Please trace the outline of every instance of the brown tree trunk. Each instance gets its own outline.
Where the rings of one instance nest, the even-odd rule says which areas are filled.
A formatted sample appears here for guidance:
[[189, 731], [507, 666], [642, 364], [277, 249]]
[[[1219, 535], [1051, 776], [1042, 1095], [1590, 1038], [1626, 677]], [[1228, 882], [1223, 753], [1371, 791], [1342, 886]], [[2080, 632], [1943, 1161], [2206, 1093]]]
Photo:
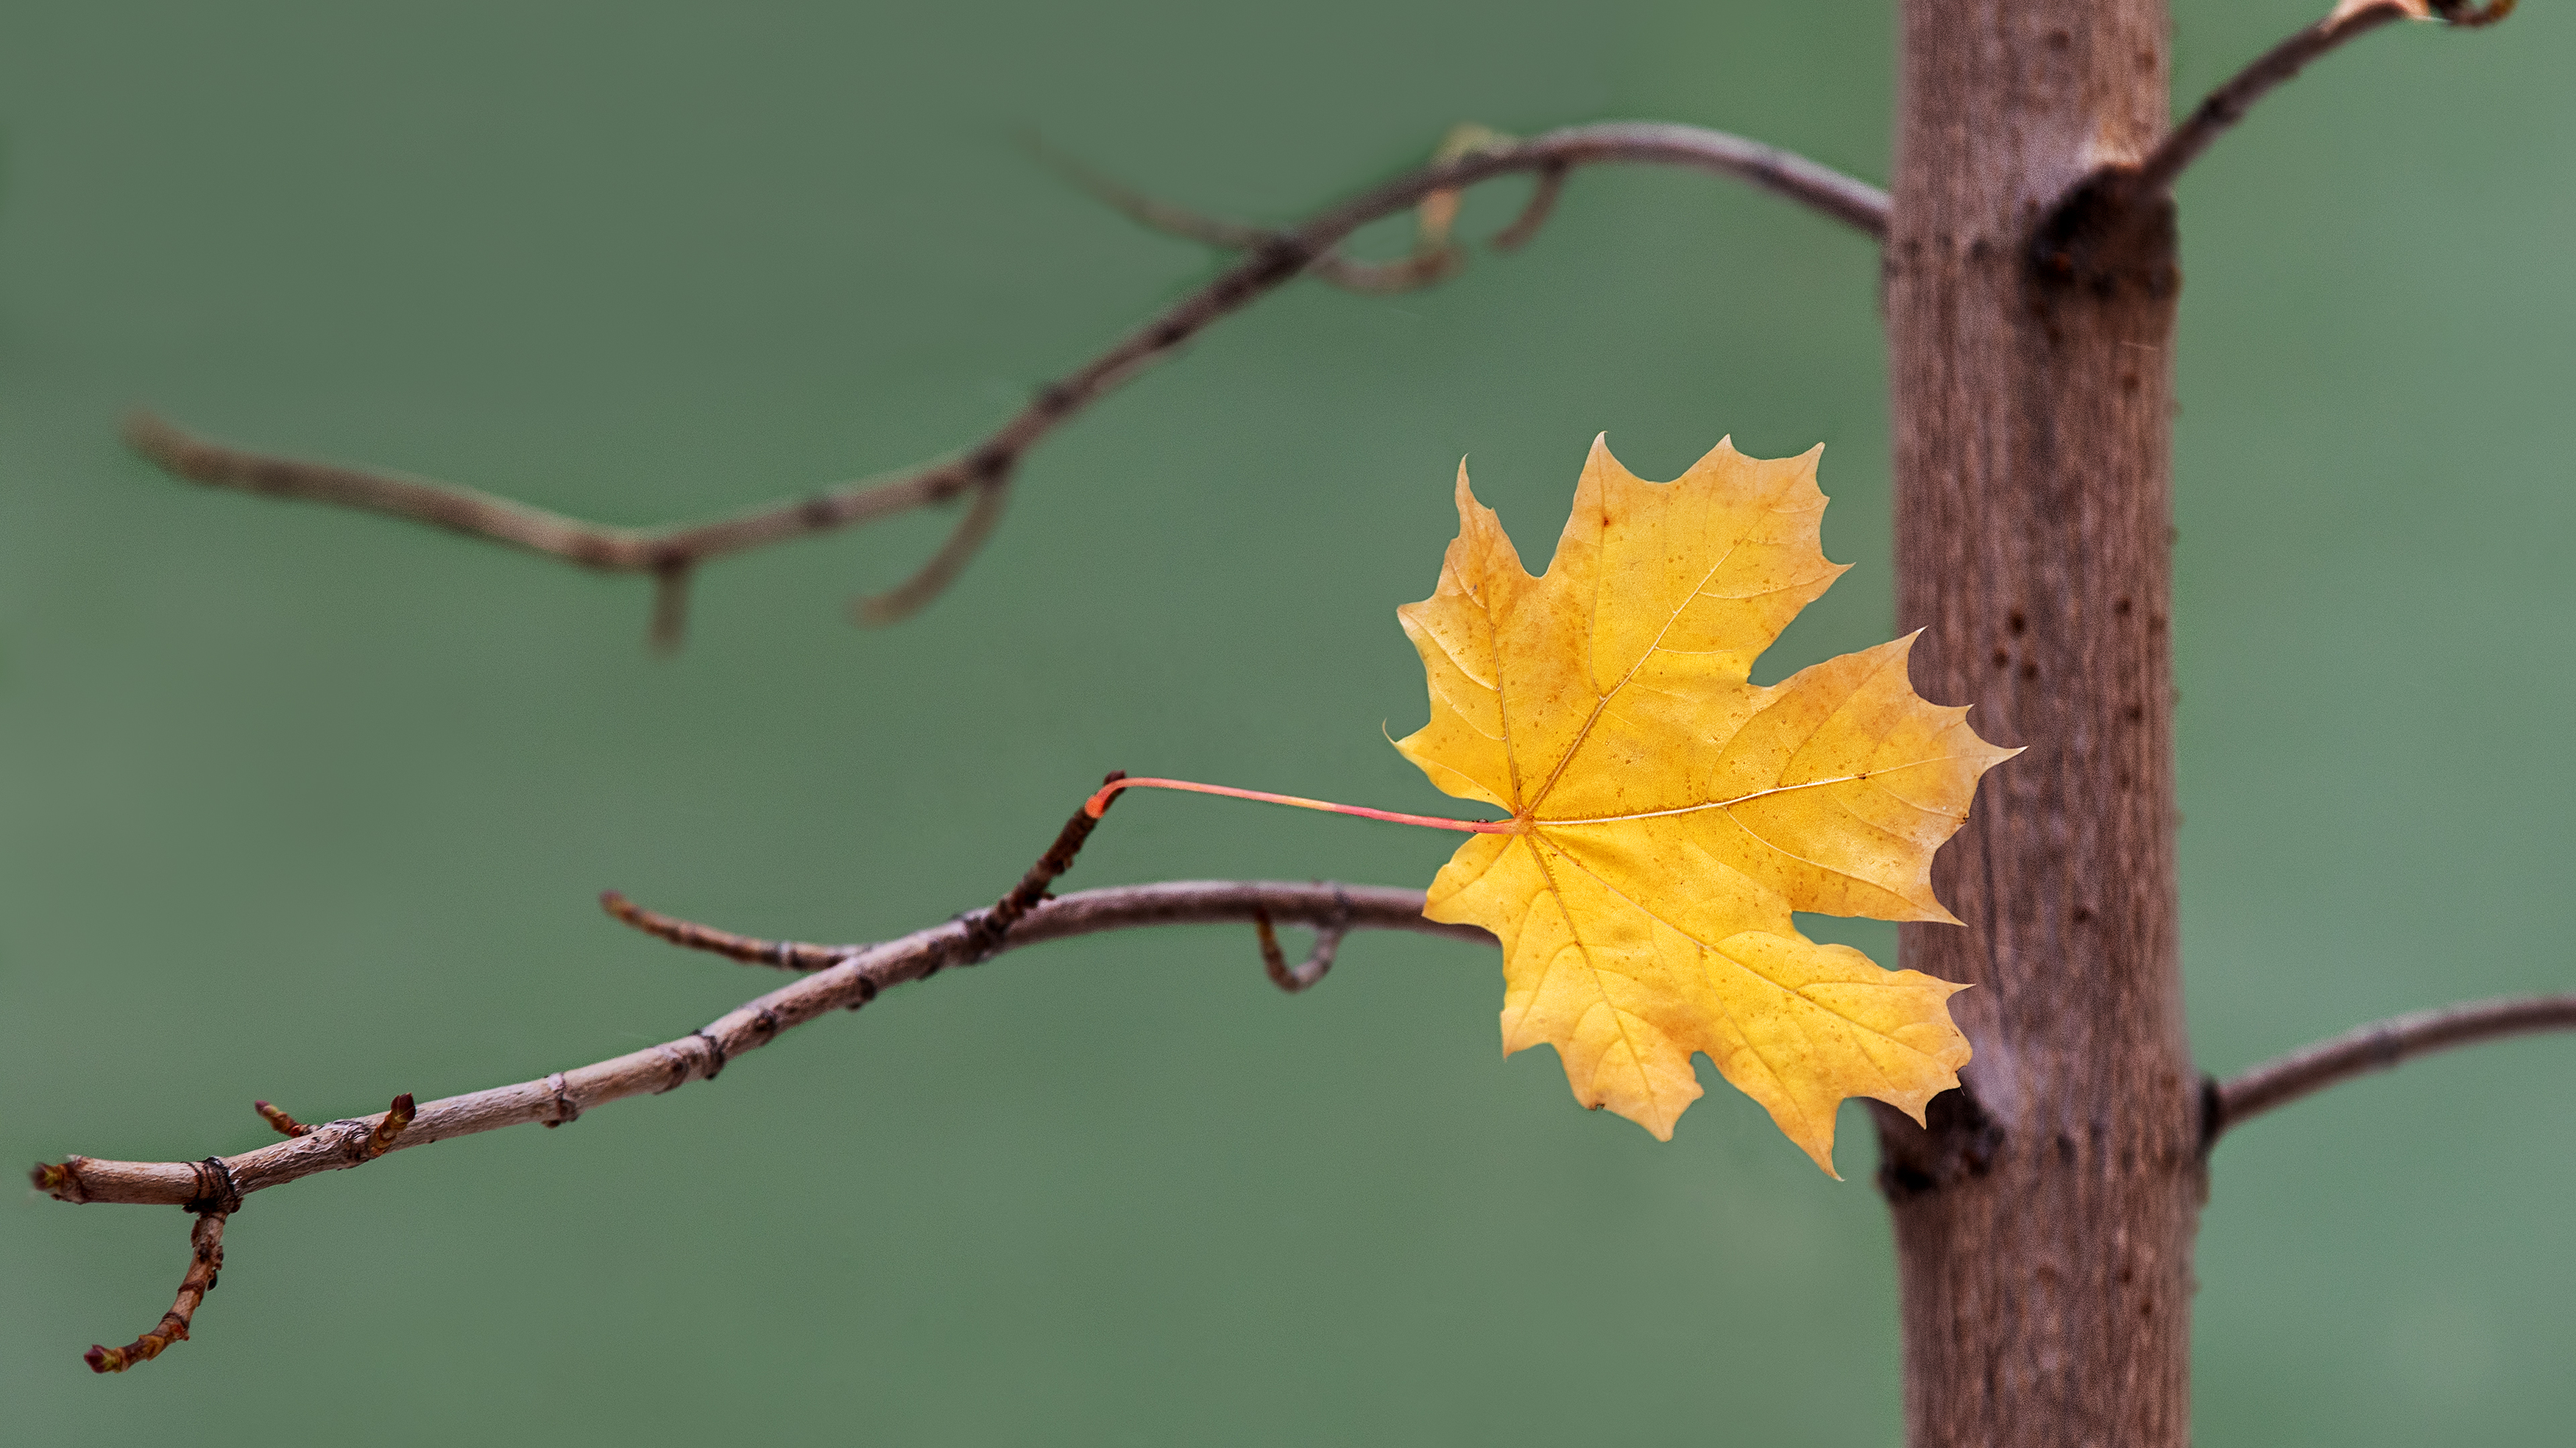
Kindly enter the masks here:
[[1988, 776], [1966, 828], [1938, 859], [1937, 886], [1967, 927], [1905, 926], [1905, 964], [1979, 987], [1956, 1002], [1977, 1054], [1961, 1090], [1934, 1102], [1929, 1132], [1881, 1112], [1882, 1171], [1900, 1257], [1908, 1437], [1915, 1445], [2178, 1445], [2187, 1441], [2191, 1256], [2202, 1184], [2199, 1095], [2185, 1037], [2178, 971], [2168, 612], [2170, 348], [2176, 289], [2170, 205], [2123, 191], [2117, 167], [2151, 148], [2167, 119], [2167, 25], [2162, 0], [1906, 0], [1896, 176], [1884, 274], [1892, 375], [1901, 623], [1926, 632], [1913, 657], [1919, 690], [1938, 702], [1972, 702], [1982, 735], [2029, 751]]

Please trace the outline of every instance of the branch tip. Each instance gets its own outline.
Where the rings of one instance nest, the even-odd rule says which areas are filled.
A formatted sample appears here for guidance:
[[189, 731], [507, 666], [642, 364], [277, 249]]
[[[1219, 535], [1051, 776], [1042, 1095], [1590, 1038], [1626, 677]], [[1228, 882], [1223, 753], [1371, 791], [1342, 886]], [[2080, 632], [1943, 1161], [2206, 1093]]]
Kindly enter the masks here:
[[310, 1134], [314, 1128], [300, 1122], [284, 1111], [263, 1100], [255, 1100], [253, 1104], [256, 1112], [267, 1124], [282, 1135], [292, 1139]]
[[881, 627], [906, 619], [940, 595], [980, 550], [997, 526], [1008, 498], [1010, 472], [1016, 464], [1016, 454], [977, 489], [967, 509], [941, 547], [914, 575], [887, 592], [861, 598], [854, 606], [854, 620], [863, 627]]
[[2514, 12], [2518, 0], [2488, 0], [2482, 4], [2467, 3], [2463, 0], [2431, 0], [2431, 7], [2435, 14], [2448, 25], [2460, 28], [2480, 28], [2502, 20]]
[[766, 965], [804, 973], [827, 968], [858, 952], [860, 946], [823, 946], [788, 940], [774, 940], [739, 935], [646, 909], [614, 890], [606, 890], [599, 897], [603, 909], [614, 918], [638, 930], [677, 945], [719, 955], [747, 964]]
[[667, 655], [676, 652], [685, 640], [690, 586], [694, 569], [692, 564], [674, 560], [657, 566], [654, 571], [654, 589], [649, 641], [653, 651]]
[[1495, 250], [1507, 253], [1514, 252], [1531, 240], [1550, 218], [1561, 195], [1570, 168], [1557, 164], [1539, 171], [1533, 191], [1518, 217], [1487, 243]]
[[152, 1329], [121, 1349], [94, 1344], [81, 1356], [93, 1372], [101, 1374], [120, 1372], [156, 1357], [170, 1345], [187, 1339], [195, 1311], [216, 1285], [223, 1259], [222, 1241], [227, 1215], [219, 1211], [200, 1215], [191, 1229], [191, 1261], [172, 1306]]
[[370, 1130], [358, 1152], [361, 1160], [372, 1160], [393, 1149], [401, 1136], [416, 1118], [415, 1098], [410, 1092], [394, 1097], [386, 1113]]

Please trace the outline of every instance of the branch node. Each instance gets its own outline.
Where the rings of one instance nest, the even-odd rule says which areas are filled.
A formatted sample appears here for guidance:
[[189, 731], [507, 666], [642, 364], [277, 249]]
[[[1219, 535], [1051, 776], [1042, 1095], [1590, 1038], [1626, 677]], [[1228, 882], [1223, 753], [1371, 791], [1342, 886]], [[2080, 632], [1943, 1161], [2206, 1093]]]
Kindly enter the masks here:
[[665, 1094], [687, 1083], [694, 1073], [694, 1064], [690, 1057], [670, 1044], [665, 1043], [654, 1046], [653, 1050], [669, 1064], [669, 1076], [665, 1083], [656, 1090], [654, 1094]]
[[545, 1084], [554, 1114], [542, 1122], [550, 1130], [578, 1119], [581, 1114], [580, 1106], [571, 1098], [566, 1073], [556, 1072], [547, 1076]]
[[2033, 275], [2040, 284], [2079, 289], [2105, 301], [2129, 294], [2153, 300], [2170, 296], [2180, 287], [2175, 208], [2170, 196], [2145, 185], [2137, 168], [2117, 164], [2097, 170], [2069, 191], [2033, 231], [2028, 253]]
[[1985, 1110], [1970, 1086], [1964, 1083], [1957, 1088], [1939, 1093], [1928, 1103], [1921, 1127], [1894, 1107], [1872, 1101], [1872, 1112], [1879, 1122], [1882, 1156], [1877, 1182], [1882, 1195], [1893, 1209], [1942, 1190], [1961, 1180], [1986, 1176], [2007, 1145], [2006, 1129]]
[[210, 1156], [189, 1165], [196, 1176], [196, 1191], [183, 1209], [198, 1214], [228, 1215], [239, 1210], [243, 1200], [226, 1163], [221, 1158]]

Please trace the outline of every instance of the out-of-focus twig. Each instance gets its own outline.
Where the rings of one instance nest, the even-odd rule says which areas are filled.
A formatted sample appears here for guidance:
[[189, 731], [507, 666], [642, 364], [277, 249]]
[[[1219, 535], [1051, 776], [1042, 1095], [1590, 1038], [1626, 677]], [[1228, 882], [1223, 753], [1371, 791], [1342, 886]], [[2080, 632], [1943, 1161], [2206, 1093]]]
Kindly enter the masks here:
[[[200, 437], [146, 412], [129, 417], [125, 435], [134, 449], [174, 475], [204, 484], [383, 513], [519, 547], [585, 568], [647, 575], [656, 580], [653, 637], [667, 648], [682, 636], [688, 583], [698, 567], [719, 557], [963, 499], [970, 505], [948, 540], [911, 579], [858, 605], [862, 622], [891, 623], [929, 602], [961, 571], [998, 522], [1008, 489], [1028, 451], [1067, 421], [1225, 316], [1326, 262], [1352, 233], [1372, 221], [1421, 206], [1427, 229], [1442, 212], [1438, 199], [1497, 176], [1530, 173], [1540, 176], [1540, 191], [1508, 235], [1526, 235], [1544, 216], [1565, 173], [1581, 165], [1654, 164], [1732, 177], [1811, 207], [1876, 237], [1885, 233], [1887, 200], [1880, 190], [1786, 152], [1721, 132], [1657, 122], [1576, 126], [1515, 142], [1480, 136], [1459, 154], [1394, 178], [1293, 228], [1229, 238], [1243, 255], [1209, 281], [1080, 367], [1044, 387], [990, 435], [955, 456], [882, 478], [839, 485], [707, 522], [653, 530], [588, 522], [473, 488], [392, 473], [251, 451]], [[1431, 264], [1419, 254], [1378, 278], [1391, 284]], [[1444, 244], [1430, 255], [1449, 256], [1445, 221], [1437, 222]], [[1345, 285], [1364, 274], [1342, 269]]]

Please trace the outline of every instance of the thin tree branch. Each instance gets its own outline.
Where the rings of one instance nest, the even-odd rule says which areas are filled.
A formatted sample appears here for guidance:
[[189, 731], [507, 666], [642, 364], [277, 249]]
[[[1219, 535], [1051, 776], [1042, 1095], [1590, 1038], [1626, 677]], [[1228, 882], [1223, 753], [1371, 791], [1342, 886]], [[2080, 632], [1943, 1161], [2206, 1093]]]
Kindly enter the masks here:
[[1569, 169], [1561, 165], [1540, 171], [1533, 191], [1515, 220], [1491, 238], [1489, 244], [1495, 251], [1514, 252], [1534, 237], [1552, 215], [1563, 189]]
[[2462, 0], [2347, 0], [2325, 18], [2290, 35], [2213, 92], [2139, 164], [2133, 183], [2143, 195], [2167, 193], [2179, 175], [2267, 94], [2299, 73], [2308, 63], [2351, 40], [2399, 19], [2438, 17], [2454, 27], [2473, 28], [2501, 21], [2514, 7], [2515, 0], [2496, 0], [2483, 4], [2469, 4]]
[[1662, 123], [1609, 123], [1574, 127], [1470, 152], [1399, 176], [1298, 226], [1248, 242], [1241, 259], [1070, 374], [1048, 385], [993, 433], [959, 455], [879, 479], [843, 484], [703, 523], [649, 530], [592, 523], [470, 488], [397, 474], [253, 453], [198, 437], [146, 412], [129, 417], [125, 432], [131, 446], [173, 475], [209, 485], [375, 511], [497, 541], [595, 570], [649, 574], [661, 579], [654, 637], [677, 639], [686, 577], [698, 564], [749, 549], [868, 522], [972, 494], [974, 505], [946, 545], [912, 580], [860, 607], [866, 621], [885, 622], [919, 608], [959, 572], [998, 520], [1003, 496], [1026, 453], [1060, 425], [1222, 318], [1316, 266], [1361, 226], [1498, 176], [1535, 171], [1550, 202], [1546, 179], [1579, 165], [1661, 164], [1736, 178], [1822, 212], [1876, 237], [1886, 232], [1887, 199], [1882, 191], [1794, 155], [1722, 132]]
[[[1457, 190], [1431, 191], [1417, 205], [1416, 239], [1410, 255], [1387, 263], [1350, 259], [1337, 248], [1316, 258], [1308, 270], [1321, 281], [1361, 294], [1387, 295], [1420, 289], [1446, 280], [1464, 265], [1465, 253], [1451, 238], [1461, 199]], [[1279, 234], [1272, 229], [1206, 216], [1140, 191], [1032, 137], [1033, 153], [1099, 200], [1146, 227], [1230, 251], [1245, 251], [1269, 241]], [[1563, 182], [1563, 167], [1539, 171], [1538, 187], [1518, 219], [1492, 244], [1507, 251], [1526, 241], [1544, 221]], [[1433, 165], [1512, 143], [1512, 139], [1483, 126], [1464, 124], [1453, 128], [1430, 158]]]
[[[863, 945], [822, 945], [746, 936], [647, 910], [613, 889], [600, 894], [601, 905], [613, 917], [637, 929], [683, 947], [706, 951], [744, 963], [805, 972], [828, 968], [870, 948]], [[1049, 849], [995, 905], [971, 920], [967, 950], [979, 959], [1034, 907], [1049, 898], [1048, 890], [1070, 867], [1102, 817], [1091, 813], [1087, 804], [1068, 820]], [[1103, 785], [1126, 778], [1124, 771], [1110, 771]], [[272, 1109], [259, 1102], [264, 1117]]]
[[745, 963], [803, 972], [829, 968], [867, 948], [861, 945], [820, 945], [787, 940], [769, 940], [736, 934], [656, 912], [635, 904], [620, 892], [603, 891], [599, 900], [608, 914], [634, 928], [682, 947], [705, 951]]
[[289, 1138], [300, 1137], [308, 1134], [315, 1128], [299, 1122], [286, 1112], [263, 1100], [257, 1100], [253, 1102], [255, 1110], [263, 1120], [281, 1135]]
[[[1100, 810], [1095, 813], [1089, 800], [1074, 812], [1045, 853], [1008, 892], [969, 925], [966, 946], [970, 958], [979, 961], [993, 955], [1006, 935], [1034, 908], [1048, 898], [1053, 883], [1069, 870], [1115, 797], [1099, 798]], [[1103, 788], [1128, 778], [1124, 770], [1111, 770], [1103, 778]]]
[[2392, 1068], [2408, 1058], [2524, 1034], [2576, 1030], [2576, 993], [2480, 1001], [2396, 1017], [2365, 1026], [2257, 1066], [2216, 1087], [2204, 1131], [2204, 1147], [2242, 1121], [2357, 1076]]
[[[1281, 235], [1276, 230], [1201, 214], [1133, 188], [1075, 158], [1042, 145], [1035, 147], [1039, 156], [1095, 198], [1143, 227], [1231, 252], [1248, 251]], [[1417, 247], [1413, 255], [1387, 264], [1352, 260], [1337, 249], [1316, 257], [1307, 267], [1310, 274], [1329, 284], [1362, 294], [1392, 294], [1415, 289], [1443, 279], [1454, 270], [1454, 256], [1444, 239], [1441, 244]]]
[[93, 1371], [99, 1373], [121, 1372], [136, 1364], [156, 1357], [173, 1342], [187, 1339], [194, 1313], [216, 1284], [223, 1260], [222, 1239], [228, 1216], [221, 1211], [199, 1215], [191, 1230], [191, 1259], [173, 1304], [155, 1327], [124, 1347], [111, 1349], [94, 1343], [83, 1356]]
[[[862, 1007], [887, 988], [975, 962], [974, 932], [982, 911], [887, 942], [866, 946], [671, 1041], [550, 1076], [419, 1104], [407, 1125], [383, 1131], [392, 1112], [326, 1123], [301, 1136], [216, 1160], [235, 1196], [245, 1196], [320, 1172], [355, 1166], [378, 1155], [529, 1122], [559, 1124], [609, 1101], [662, 1092], [715, 1076], [727, 1062], [768, 1043], [785, 1030], [840, 1009]], [[1493, 938], [1481, 929], [1426, 920], [1421, 891], [1324, 883], [1192, 881], [1104, 888], [1037, 903], [992, 949], [996, 953], [1078, 936], [1163, 925], [1253, 922], [1265, 911], [1274, 921], [1326, 928], [1402, 930], [1487, 945]], [[78, 1156], [33, 1169], [34, 1186], [61, 1201], [183, 1206], [207, 1200], [208, 1163], [112, 1161]]]
[[1317, 925], [1313, 947], [1307, 959], [1294, 967], [1289, 966], [1277, 939], [1274, 923], [1265, 911], [1256, 911], [1254, 918], [1258, 945], [1267, 977], [1274, 986], [1289, 994], [1301, 993], [1318, 983], [1331, 969], [1346, 931], [1346, 922], [1340, 918]]
[[936, 598], [959, 574], [997, 527], [1007, 499], [1007, 482], [998, 482], [979, 488], [960, 519], [940, 548], [909, 578], [889, 591], [859, 599], [854, 607], [854, 620], [865, 626], [881, 626], [902, 620]]
[[659, 652], [676, 652], [685, 638], [689, 591], [694, 568], [686, 562], [671, 562], [655, 568], [652, 615], [648, 638], [652, 647]]

